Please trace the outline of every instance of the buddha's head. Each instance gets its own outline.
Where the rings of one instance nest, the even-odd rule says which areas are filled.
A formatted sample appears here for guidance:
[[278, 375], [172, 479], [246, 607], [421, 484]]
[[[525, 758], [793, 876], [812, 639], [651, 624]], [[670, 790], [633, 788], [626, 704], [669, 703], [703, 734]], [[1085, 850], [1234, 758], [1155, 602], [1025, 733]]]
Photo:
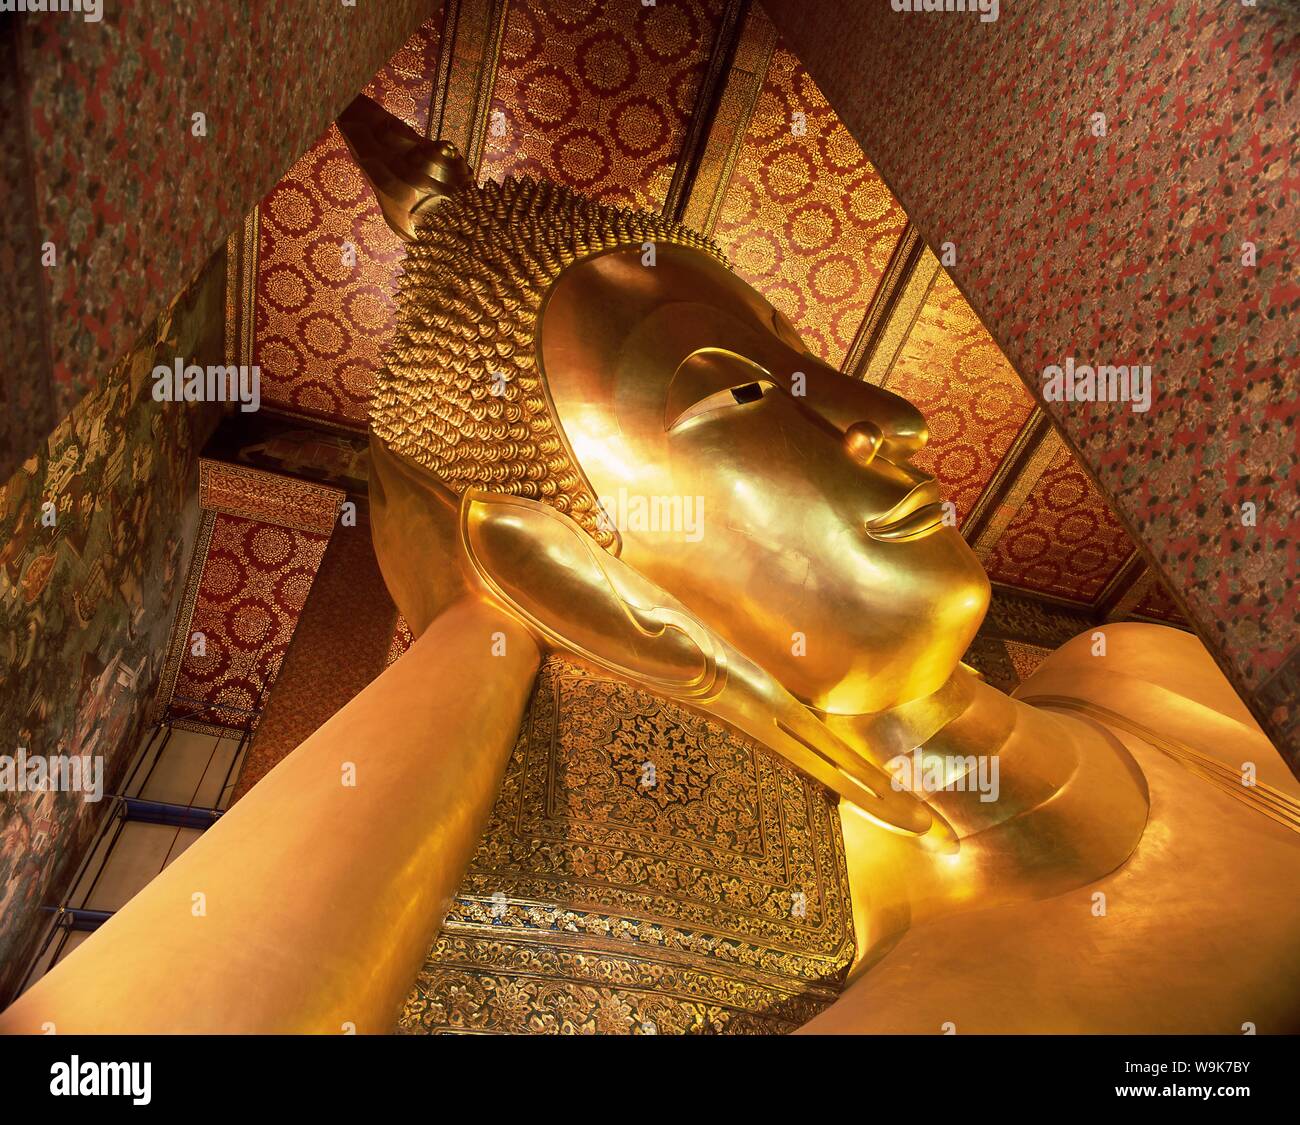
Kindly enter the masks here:
[[459, 191], [416, 231], [401, 288], [398, 332], [374, 400], [371, 426], [379, 439], [459, 494], [473, 488], [533, 498], [567, 514], [592, 538], [676, 599], [813, 709], [844, 715], [883, 711], [938, 690], [955, 669], [987, 608], [989, 585], [980, 565], [944, 513], [934, 480], [910, 463], [928, 439], [924, 419], [904, 398], [837, 372], [808, 353], [789, 321], [728, 269], [718, 248], [694, 233], [646, 213], [610, 210], [552, 185], [510, 181]]

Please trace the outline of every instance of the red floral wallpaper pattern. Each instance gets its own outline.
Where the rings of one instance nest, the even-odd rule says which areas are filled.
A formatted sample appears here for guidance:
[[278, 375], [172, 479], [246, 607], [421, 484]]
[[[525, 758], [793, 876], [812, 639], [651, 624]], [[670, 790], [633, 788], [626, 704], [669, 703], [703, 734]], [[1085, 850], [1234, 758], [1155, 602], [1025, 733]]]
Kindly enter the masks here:
[[740, 273], [791, 320], [813, 353], [837, 368], [843, 363], [906, 222], [906, 215], [793, 53], [777, 44], [713, 234]]
[[[173, 694], [171, 714], [227, 726], [239, 726], [251, 711], [258, 709], [276, 676], [330, 537], [223, 514], [216, 517], [188, 632], [204, 634], [204, 655], [196, 656], [188, 646], [181, 663]], [[202, 701], [202, 708], [190, 701]]]
[[375, 556], [370, 527], [364, 519], [358, 525], [340, 525], [329, 541], [305, 604], [294, 625], [293, 645], [288, 649], [237, 778], [230, 802], [238, 801], [250, 788], [364, 689], [385, 668], [397, 612], [387, 590]]
[[[392, 334], [396, 280], [405, 253], [402, 241], [388, 229], [370, 189], [349, 154], [337, 127], [333, 125], [294, 165], [259, 206], [260, 233], [254, 360], [261, 366], [263, 402], [293, 411], [364, 426], [373, 377]], [[436, 75], [441, 14], [428, 19], [365, 89], [365, 93], [422, 133], [427, 127], [433, 80]], [[344, 244], [354, 247], [355, 265], [345, 260]]]
[[604, 203], [658, 210], [664, 200], [721, 15], [721, 0], [661, 0], [650, 6], [638, 0], [583, 0], [562, 4], [532, 0], [511, 0], [502, 44], [480, 178], [502, 180], [508, 175], [529, 175], [568, 186]]
[[1085, 602], [1094, 601], [1106, 583], [1133, 550], [1127, 534], [1067, 448], [1062, 448], [998, 539], [985, 565], [993, 581]]

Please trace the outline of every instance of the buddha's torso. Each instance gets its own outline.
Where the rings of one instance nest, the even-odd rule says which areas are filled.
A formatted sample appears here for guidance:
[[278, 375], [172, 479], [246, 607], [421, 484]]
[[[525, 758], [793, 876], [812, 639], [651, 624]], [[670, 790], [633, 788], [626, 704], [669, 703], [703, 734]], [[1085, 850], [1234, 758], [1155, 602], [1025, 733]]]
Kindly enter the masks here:
[[[1059, 863], [999, 869], [988, 887], [939, 880], [888, 857], [881, 868], [833, 795], [770, 751], [656, 695], [552, 657], [542, 665], [491, 819], [452, 909], [404, 1007], [400, 1027], [407, 1033], [783, 1033], [807, 1024], [820, 1030], [936, 1031], [945, 1021], [982, 1031], [1045, 1030], [1122, 1031], [1144, 1026], [1153, 1004], [1167, 1004], [1169, 1026], [1231, 1031], [1251, 1022], [1276, 1031], [1300, 999], [1261, 966], [1285, 964], [1298, 920], [1293, 888], [1300, 872], [1297, 802], [1273, 787], [1244, 793], [1148, 725], [1138, 703], [1161, 689], [1133, 680], [1132, 658], [1118, 651], [1105, 672], [1109, 695], [1089, 683], [1064, 651], [1037, 686], [1073, 683], [1081, 695], [1116, 701], [1113, 677], [1126, 675], [1134, 694], [1123, 722], [1091, 704], [1085, 720], [1058, 699], [1051, 714], [1021, 707], [1016, 734], [1003, 741], [1008, 792], [1022, 784], [1026, 759], [1068, 761], [1068, 781], [1023, 820], [1021, 842], [1073, 821], [1068, 802], [1105, 817], [1106, 774], [1087, 776], [1106, 745], [1133, 756], [1151, 790], [1151, 813], [1132, 856], [1098, 878], [1073, 879], [1063, 858], [1081, 853], [1045, 839]], [[948, 886], [941, 904], [885, 888], [888, 868], [902, 871], [902, 884]], [[1179, 989], [1153, 967], [1173, 961], [1199, 964], [1195, 987]], [[1218, 739], [1224, 761], [1262, 753], [1243, 724], [1235, 741]], [[1005, 995], [1012, 979], [1042, 975], [1031, 1002]], [[1169, 650], [1195, 672], [1209, 658], [1180, 640]], [[948, 729], [988, 728], [978, 702]], [[961, 813], [961, 798], [949, 794], [937, 806]], [[1147, 632], [1138, 639], [1168, 645], [1174, 639]], [[1178, 725], [1165, 699], [1166, 725]]]

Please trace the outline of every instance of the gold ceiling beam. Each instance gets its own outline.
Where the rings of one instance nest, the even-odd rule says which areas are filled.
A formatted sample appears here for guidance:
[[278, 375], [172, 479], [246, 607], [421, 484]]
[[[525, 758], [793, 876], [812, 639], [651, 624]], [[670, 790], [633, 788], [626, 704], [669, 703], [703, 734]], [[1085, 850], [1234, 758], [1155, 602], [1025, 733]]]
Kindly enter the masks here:
[[902, 233], [847, 355], [842, 370], [852, 377], [883, 387], [887, 385], [894, 366], [926, 301], [939, 271], [939, 262], [909, 221]]
[[1047, 416], [1036, 406], [999, 465], [963, 526], [963, 534], [983, 563], [987, 560], [994, 546], [1016, 513], [1021, 508], [1046, 469], [1062, 448], [1062, 441]]
[[445, 0], [443, 28], [440, 37], [438, 67], [431, 103], [427, 132], [428, 138], [447, 140], [456, 145], [472, 169], [477, 172], [482, 160], [489, 124], [491, 101], [495, 85], [508, 5], [506, 0]]
[[683, 221], [694, 183], [705, 155], [724, 95], [733, 78], [733, 67], [744, 21], [750, 7], [750, 0], [726, 0], [716, 35], [698, 89], [661, 212], [667, 218], [674, 221]]
[[[715, 228], [730, 185], [748, 127], [767, 74], [776, 41], [775, 29], [760, 7], [756, 5], [734, 23], [741, 30], [731, 52], [731, 60], [706, 129], [699, 129], [703, 144], [685, 183], [678, 187], [676, 169], [664, 211], [671, 218], [670, 205], [681, 212], [676, 217], [686, 225], [708, 236]], [[677, 165], [684, 165], [685, 148]]]
[[[871, 361], [886, 331], [893, 328], [892, 338], [896, 337], [898, 347], [908, 337], [917, 312], [924, 301], [924, 295], [910, 316], [893, 317], [901, 298], [905, 295], [922, 255], [926, 252], [926, 244], [910, 219], [900, 235], [869, 304], [842, 364], [840, 370], [850, 377], [866, 380]], [[923, 289], [930, 294], [930, 284]], [[898, 354], [895, 346], [892, 354]]]
[[226, 364], [251, 367], [254, 341], [259, 235], [259, 207], [255, 206], [227, 240], [226, 277], [225, 344]]
[[1140, 552], [1135, 549], [1107, 582], [1099, 594], [1095, 604], [1097, 615], [1107, 622], [1129, 619], [1139, 604], [1144, 600], [1155, 584], [1155, 577]]

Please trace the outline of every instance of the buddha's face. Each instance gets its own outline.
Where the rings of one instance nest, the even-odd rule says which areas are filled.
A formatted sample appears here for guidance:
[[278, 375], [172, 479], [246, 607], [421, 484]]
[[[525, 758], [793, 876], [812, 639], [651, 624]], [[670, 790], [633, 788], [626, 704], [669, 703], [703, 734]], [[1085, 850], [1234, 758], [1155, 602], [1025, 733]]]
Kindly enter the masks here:
[[934, 480], [909, 464], [928, 437], [922, 416], [902, 398], [837, 373], [808, 354], [791, 325], [756, 292], [706, 255], [686, 248], [659, 246], [655, 265], [643, 265], [640, 250], [613, 251], [571, 266], [556, 281], [539, 316], [538, 357], [566, 442], [621, 538], [620, 557], [682, 602], [702, 620], [814, 708], [843, 715], [878, 712], [934, 692], [950, 677], [988, 608], [989, 584], [978, 562], [945, 514]]

